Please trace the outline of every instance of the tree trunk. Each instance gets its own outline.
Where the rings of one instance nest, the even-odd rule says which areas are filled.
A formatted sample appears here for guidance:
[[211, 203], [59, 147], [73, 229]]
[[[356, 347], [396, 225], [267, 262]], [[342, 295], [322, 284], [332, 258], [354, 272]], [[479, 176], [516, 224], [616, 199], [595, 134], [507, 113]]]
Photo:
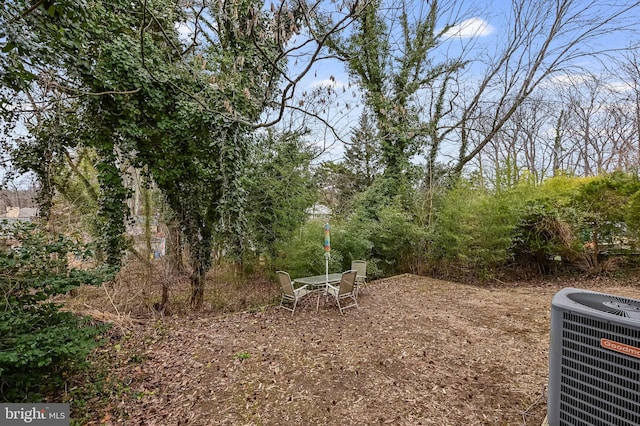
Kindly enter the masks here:
[[190, 302], [192, 309], [196, 310], [200, 310], [202, 308], [204, 296], [205, 274], [202, 268], [195, 268], [191, 276], [191, 298]]
[[206, 280], [206, 275], [211, 265], [211, 238], [207, 236], [200, 239], [200, 245], [190, 244], [190, 250], [192, 270], [191, 277], [191, 298], [190, 302], [191, 306], [194, 310], [198, 310], [202, 308], [204, 297], [204, 291]]
[[162, 284], [162, 289], [161, 304], [163, 311], [165, 310], [168, 304], [169, 300], [169, 285], [168, 283], [165, 279]]
[[182, 236], [178, 223], [175, 220], [165, 225], [167, 226], [166, 241], [166, 255], [172, 267], [176, 271], [181, 272], [185, 271]]

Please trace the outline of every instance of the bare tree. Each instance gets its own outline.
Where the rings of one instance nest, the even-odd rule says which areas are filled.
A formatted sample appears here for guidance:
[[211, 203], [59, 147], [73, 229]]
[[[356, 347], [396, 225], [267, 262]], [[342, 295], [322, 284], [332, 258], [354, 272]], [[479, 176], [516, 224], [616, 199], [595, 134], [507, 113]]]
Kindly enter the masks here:
[[[549, 103], [541, 96], [532, 96], [516, 111], [512, 117], [487, 145], [484, 151], [485, 155], [476, 157], [471, 163], [477, 164], [482, 160], [484, 164], [480, 167], [485, 175], [495, 187], [510, 187], [517, 184], [524, 176], [533, 183], [539, 183], [552, 174], [554, 165], [554, 141], [550, 134], [552, 116]], [[487, 131], [491, 130], [489, 125]]]
[[628, 129], [632, 136], [629, 142], [628, 147], [630, 151], [628, 155], [631, 164], [640, 167], [640, 49], [636, 48], [628, 51], [626, 55], [620, 60], [614, 62], [617, 66], [616, 70], [619, 77], [625, 84], [627, 90], [623, 105], [619, 109], [619, 113], [627, 117], [630, 122], [631, 129]]
[[635, 128], [634, 123], [630, 116], [631, 106], [628, 97], [611, 90], [611, 102], [606, 103], [606, 121], [604, 124], [604, 141], [605, 147], [608, 147], [608, 151], [603, 157], [602, 170], [609, 172], [619, 170], [624, 171], [637, 170], [638, 166], [637, 159], [637, 153], [633, 146], [636, 139], [634, 132]]
[[566, 123], [564, 123], [565, 149], [572, 154], [573, 162], [565, 165], [571, 170], [585, 176], [593, 176], [600, 173], [618, 170], [630, 170], [637, 166], [635, 148], [636, 137], [634, 133], [634, 105], [630, 101], [629, 86], [616, 84], [610, 75], [583, 74], [566, 79], [558, 89], [558, 100], [566, 110]]
[[[506, 124], [529, 97], [545, 82], [555, 75], [580, 69], [578, 61], [603, 54], [608, 49], [599, 43], [600, 38], [615, 30], [620, 31], [628, 30], [640, 5], [638, 2], [616, 2], [605, 5], [595, 1], [585, 3], [573, 0], [550, 1], [546, 0], [517, 0], [512, 3], [512, 12], [510, 18], [510, 29], [503, 45], [490, 57], [494, 59], [487, 62], [486, 73], [478, 86], [469, 88], [474, 94], [469, 100], [459, 106], [460, 116], [446, 131], [462, 134], [458, 158], [453, 170], [459, 171], [483, 149]], [[464, 137], [463, 128], [471, 133], [476, 125], [475, 116], [491, 120], [491, 126], [477, 142], [472, 143], [472, 139]], [[477, 114], [481, 109], [489, 112], [484, 114]]]
[[[619, 170], [627, 171], [637, 169], [637, 157], [635, 129], [635, 109], [629, 84], [620, 84], [609, 74], [596, 75], [589, 73], [569, 75], [555, 79], [539, 89], [514, 113], [512, 117], [486, 146], [482, 169], [486, 176], [498, 186], [518, 182], [510, 178], [515, 173], [522, 173], [538, 183], [559, 171], [588, 176]], [[500, 182], [494, 180], [502, 178]]]

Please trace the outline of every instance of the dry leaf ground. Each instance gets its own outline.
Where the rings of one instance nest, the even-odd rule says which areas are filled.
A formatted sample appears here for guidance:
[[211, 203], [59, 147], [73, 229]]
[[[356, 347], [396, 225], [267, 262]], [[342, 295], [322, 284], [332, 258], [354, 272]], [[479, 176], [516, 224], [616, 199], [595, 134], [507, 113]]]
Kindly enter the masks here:
[[[409, 275], [373, 282], [361, 296], [359, 309], [348, 309], [342, 318], [334, 304], [321, 302], [319, 313], [315, 311], [315, 299], [309, 299], [292, 317], [290, 312], [274, 306], [258, 312], [200, 316], [175, 316], [136, 327], [131, 339], [119, 342], [110, 374], [128, 386], [110, 406], [95, 412], [95, 424], [160, 425], [526, 425], [541, 425], [546, 413], [546, 392], [551, 298], [564, 283], [526, 284], [496, 288], [477, 287]], [[583, 287], [640, 299], [639, 287], [591, 283]]]

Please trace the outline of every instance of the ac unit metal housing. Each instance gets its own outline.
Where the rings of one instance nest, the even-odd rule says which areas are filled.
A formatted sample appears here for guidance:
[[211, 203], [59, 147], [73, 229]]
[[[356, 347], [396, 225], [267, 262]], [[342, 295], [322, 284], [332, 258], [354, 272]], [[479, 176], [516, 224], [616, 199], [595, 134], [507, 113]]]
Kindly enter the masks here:
[[547, 419], [550, 426], [579, 425], [611, 426], [640, 426], [640, 300], [572, 288], [566, 288], [556, 293], [552, 300]]

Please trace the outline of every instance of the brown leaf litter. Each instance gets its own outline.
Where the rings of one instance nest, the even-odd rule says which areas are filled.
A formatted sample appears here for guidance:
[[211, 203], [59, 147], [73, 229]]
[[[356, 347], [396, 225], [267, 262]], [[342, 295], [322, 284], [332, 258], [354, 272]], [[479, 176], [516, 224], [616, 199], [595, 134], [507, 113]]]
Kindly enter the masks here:
[[[168, 317], [161, 321], [135, 324], [134, 337], [124, 342], [116, 357], [134, 357], [141, 362], [115, 362], [111, 373], [130, 386], [110, 407], [109, 412], [96, 413], [95, 424], [158, 425], [440, 425], [541, 425], [546, 413], [546, 389], [548, 370], [549, 318], [552, 296], [563, 286], [559, 283], [491, 288], [465, 285], [409, 275], [373, 282], [359, 299], [359, 309], [348, 309], [342, 317], [332, 302], [321, 303], [319, 313], [315, 309], [315, 298], [309, 298], [294, 314], [274, 306], [261, 311], [221, 315]], [[640, 299], [638, 288], [607, 283], [595, 290]]]

